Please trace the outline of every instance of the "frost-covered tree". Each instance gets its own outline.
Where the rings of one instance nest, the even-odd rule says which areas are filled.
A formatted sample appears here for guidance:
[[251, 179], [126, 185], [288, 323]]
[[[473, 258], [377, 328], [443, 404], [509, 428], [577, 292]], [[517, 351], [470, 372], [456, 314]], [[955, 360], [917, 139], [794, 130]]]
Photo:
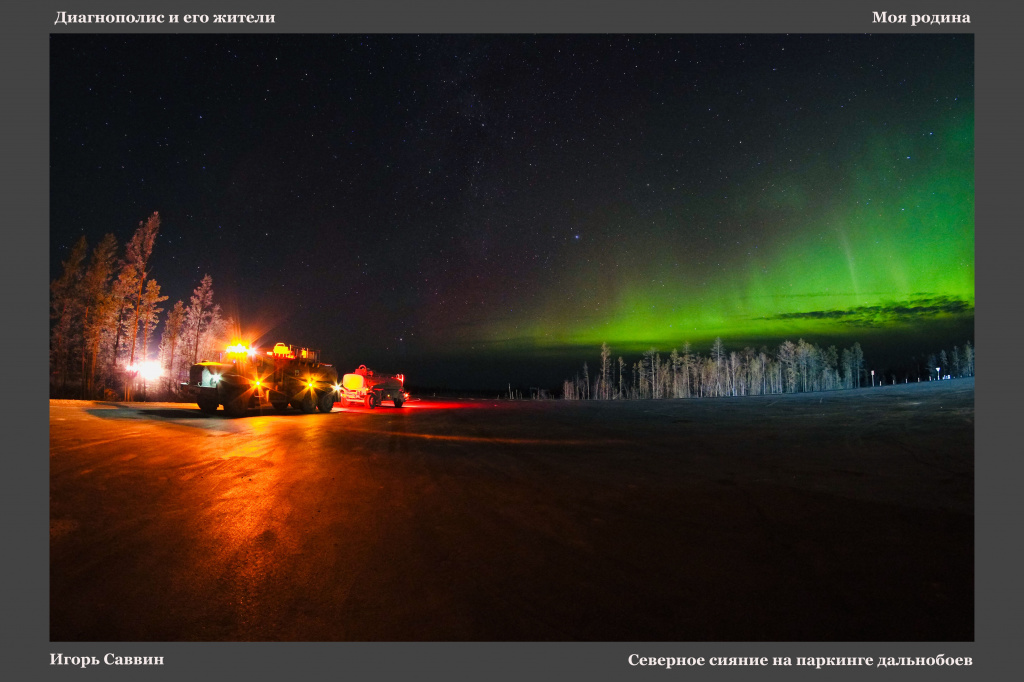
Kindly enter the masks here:
[[623, 377], [625, 365], [624, 359], [620, 356], [618, 359], [618, 385], [617, 398], [621, 399], [625, 397], [623, 393]]
[[[562, 391], [566, 396], [575, 395], [581, 398], [604, 396], [627, 399], [658, 399], [694, 397], [738, 396], [850, 389], [863, 385], [864, 354], [859, 342], [841, 351], [834, 346], [823, 348], [801, 338], [796, 344], [786, 339], [774, 351], [762, 346], [759, 352], [748, 346], [741, 351], [727, 351], [718, 338], [706, 357], [692, 352], [687, 342], [681, 355], [676, 348], [663, 360], [655, 347], [645, 351], [637, 361], [628, 365], [623, 357], [618, 358], [618, 389], [613, 391], [611, 370], [608, 375], [607, 387], [601, 375], [587, 382], [589, 374], [584, 363], [584, 379], [577, 378], [571, 391]], [[969, 341], [963, 348], [957, 347], [927, 356], [931, 379], [950, 373], [954, 376], [973, 376], [974, 350]], [[897, 375], [890, 371], [884, 376], [892, 380]], [[628, 383], [625, 376], [627, 367], [632, 370]], [[914, 359], [914, 364], [920, 368], [920, 360]], [[935, 367], [942, 368], [937, 375]]]
[[83, 308], [83, 334], [84, 340], [81, 357], [81, 371], [83, 378], [83, 397], [96, 397], [95, 385], [96, 373], [99, 359], [105, 348], [110, 346], [114, 335], [110, 333], [113, 327], [116, 302], [111, 286], [111, 282], [115, 269], [116, 254], [118, 246], [115, 237], [108, 232], [94, 250], [82, 281], [81, 290]]
[[864, 355], [859, 342], [855, 342], [852, 347], [851, 350], [853, 362], [854, 378], [854, 387], [859, 388], [861, 385], [861, 376], [864, 365]]
[[576, 388], [574, 382], [570, 380], [563, 380], [562, 395], [564, 400], [573, 400], [577, 399], [576, 392]]
[[134, 317], [134, 309], [133, 294], [138, 284], [137, 273], [133, 267], [129, 267], [122, 261], [118, 275], [112, 285], [112, 296], [114, 300], [114, 308], [113, 331], [114, 337], [111, 355], [111, 361], [110, 374], [116, 374], [118, 367], [127, 364], [128, 354], [126, 350], [125, 332], [129, 327], [129, 323]]
[[160, 285], [153, 279], [149, 279], [139, 307], [142, 336], [139, 352], [142, 361], [148, 360], [149, 354], [149, 347], [148, 343], [150, 336], [155, 330], [159, 322], [160, 316], [164, 309], [157, 304], [167, 300], [168, 296], [161, 296]]
[[667, 377], [668, 373], [667, 368], [668, 363], [662, 363], [659, 352], [655, 354], [653, 369], [652, 396], [659, 399], [663, 397], [665, 393], [665, 388], [667, 384]]
[[655, 397], [654, 392], [654, 386], [657, 380], [656, 374], [657, 368], [655, 362], [657, 350], [653, 347], [643, 353], [641, 361], [641, 398]]
[[710, 397], [719, 397], [721, 394], [721, 383], [720, 379], [721, 375], [720, 367], [711, 356], [703, 361], [702, 384], [704, 388], [704, 395]]
[[796, 345], [786, 339], [779, 347], [778, 358], [783, 373], [784, 383], [782, 390], [784, 392], [795, 392], [797, 381], [796, 354]]
[[723, 394], [722, 383], [722, 374], [724, 369], [725, 359], [725, 348], [721, 337], [716, 337], [711, 349], [711, 359], [714, 365], [714, 395], [719, 396]]
[[691, 374], [693, 363], [693, 355], [691, 346], [689, 342], [684, 342], [681, 358], [682, 382], [682, 393], [681, 397], [690, 397], [691, 393]]
[[169, 312], [165, 322], [160, 345], [161, 366], [166, 371], [168, 392], [174, 392], [179, 382], [183, 380], [179, 366], [181, 364], [178, 352], [182, 343], [182, 334], [185, 322], [185, 309], [183, 301], [178, 300]]
[[822, 354], [823, 368], [823, 385], [824, 390], [833, 390], [839, 388], [838, 375], [838, 370], [839, 354], [836, 346], [832, 345], [827, 348]]
[[591, 380], [591, 395], [592, 399], [602, 400], [607, 399], [605, 395], [608, 376], [611, 370], [610, 355], [610, 351], [606, 343], [602, 343], [600, 350], [600, 360], [598, 368], [595, 372]]
[[135, 315], [131, 330], [129, 365], [134, 364], [137, 338], [140, 321], [144, 313], [143, 308], [144, 287], [148, 274], [146, 269], [160, 225], [159, 212], [155, 212], [144, 221], [140, 221], [139, 226], [132, 238], [126, 246], [125, 257], [126, 266], [134, 269], [138, 283], [138, 288], [134, 306]]
[[844, 388], [849, 389], [854, 387], [853, 379], [854, 369], [853, 353], [851, 349], [843, 349], [842, 354], [843, 382]]
[[810, 360], [810, 345], [800, 337], [795, 347], [794, 360], [794, 367], [796, 374], [796, 385], [794, 390], [797, 392], [804, 392], [809, 390]]
[[81, 333], [81, 319], [82, 307], [79, 287], [83, 276], [83, 266], [88, 250], [87, 241], [83, 235], [72, 247], [67, 259], [62, 262], [62, 272], [60, 277], [52, 281], [50, 286], [51, 328], [50, 356], [51, 374], [51, 388], [58, 388], [62, 393], [66, 390], [73, 351], [82, 342]]
[[757, 356], [758, 364], [759, 377], [762, 395], [768, 393], [768, 362], [767, 349], [762, 347]]
[[202, 345], [203, 334], [207, 332], [213, 317], [214, 309], [213, 299], [212, 276], [205, 274], [199, 285], [194, 291], [185, 315], [185, 329], [188, 333], [188, 351], [192, 358], [192, 363], [198, 362]]
[[682, 398], [682, 358], [675, 347], [671, 353], [668, 361], [671, 368], [671, 398]]

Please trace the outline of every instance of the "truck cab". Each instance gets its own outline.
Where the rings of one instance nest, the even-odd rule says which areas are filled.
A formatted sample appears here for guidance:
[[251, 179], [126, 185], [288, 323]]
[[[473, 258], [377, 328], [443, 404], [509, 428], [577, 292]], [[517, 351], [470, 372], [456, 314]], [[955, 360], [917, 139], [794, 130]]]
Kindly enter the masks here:
[[220, 353], [217, 360], [205, 360], [190, 367], [189, 382], [182, 387], [195, 398], [200, 410], [211, 415], [222, 405], [227, 415], [234, 417], [244, 416], [250, 407], [270, 407], [279, 412], [285, 412], [291, 406], [305, 413], [319, 412], [326, 413], [331, 411], [340, 389], [337, 371], [331, 364], [320, 361], [319, 351], [278, 343], [270, 350], [265, 351], [237, 342]]

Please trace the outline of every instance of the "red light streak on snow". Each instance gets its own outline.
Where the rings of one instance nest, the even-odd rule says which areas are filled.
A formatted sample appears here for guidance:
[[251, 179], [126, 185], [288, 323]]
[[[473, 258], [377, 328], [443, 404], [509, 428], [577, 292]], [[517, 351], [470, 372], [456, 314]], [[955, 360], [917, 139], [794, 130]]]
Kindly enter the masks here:
[[385, 400], [384, 404], [372, 410], [360, 404], [352, 403], [347, 404], [340, 402], [335, 402], [335, 410], [360, 413], [396, 414], [406, 411], [431, 410], [450, 410], [483, 409], [500, 406], [494, 400], [457, 400], [433, 399], [421, 401], [415, 398], [406, 401], [402, 408], [394, 408], [389, 400]]
[[[390, 436], [394, 436], [451, 442], [462, 442], [521, 445], [593, 445], [593, 441], [581, 440], [526, 438], [493, 437], [487, 436], [466, 436], [410, 432], [406, 431], [396, 431], [388, 429], [375, 429], [355, 427], [347, 427], [346, 431]], [[604, 441], [609, 444], [615, 441]]]

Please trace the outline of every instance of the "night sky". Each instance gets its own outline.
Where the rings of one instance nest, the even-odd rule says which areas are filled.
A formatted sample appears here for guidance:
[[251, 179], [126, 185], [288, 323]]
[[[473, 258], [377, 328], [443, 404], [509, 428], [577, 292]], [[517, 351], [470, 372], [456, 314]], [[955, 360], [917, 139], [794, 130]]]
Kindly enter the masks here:
[[411, 385], [473, 387], [557, 385], [607, 342], [630, 362], [650, 346], [666, 352], [687, 342], [704, 354], [718, 335], [729, 350], [802, 338], [823, 345], [862, 342], [868, 361], [885, 362], [974, 340], [974, 44], [972, 35], [604, 36], [52, 35], [51, 40], [51, 278], [82, 233], [92, 246], [110, 231], [124, 244], [140, 221], [159, 210], [163, 221], [149, 269], [174, 305], [208, 273], [225, 314], [239, 321], [243, 338], [317, 347], [344, 369], [363, 363], [408, 375]]

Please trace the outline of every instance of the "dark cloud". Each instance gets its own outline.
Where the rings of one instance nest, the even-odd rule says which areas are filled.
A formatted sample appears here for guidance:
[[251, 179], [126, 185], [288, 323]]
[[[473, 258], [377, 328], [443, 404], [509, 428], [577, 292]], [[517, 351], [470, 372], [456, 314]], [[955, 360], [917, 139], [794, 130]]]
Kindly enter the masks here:
[[956, 297], [944, 296], [930, 296], [923, 294], [918, 298], [872, 306], [862, 306], [841, 310], [826, 310], [777, 314], [773, 319], [790, 320], [808, 319], [829, 320], [850, 326], [863, 327], [874, 327], [891, 326], [895, 324], [909, 324], [942, 316], [952, 316], [957, 317], [974, 316], [974, 304]]

